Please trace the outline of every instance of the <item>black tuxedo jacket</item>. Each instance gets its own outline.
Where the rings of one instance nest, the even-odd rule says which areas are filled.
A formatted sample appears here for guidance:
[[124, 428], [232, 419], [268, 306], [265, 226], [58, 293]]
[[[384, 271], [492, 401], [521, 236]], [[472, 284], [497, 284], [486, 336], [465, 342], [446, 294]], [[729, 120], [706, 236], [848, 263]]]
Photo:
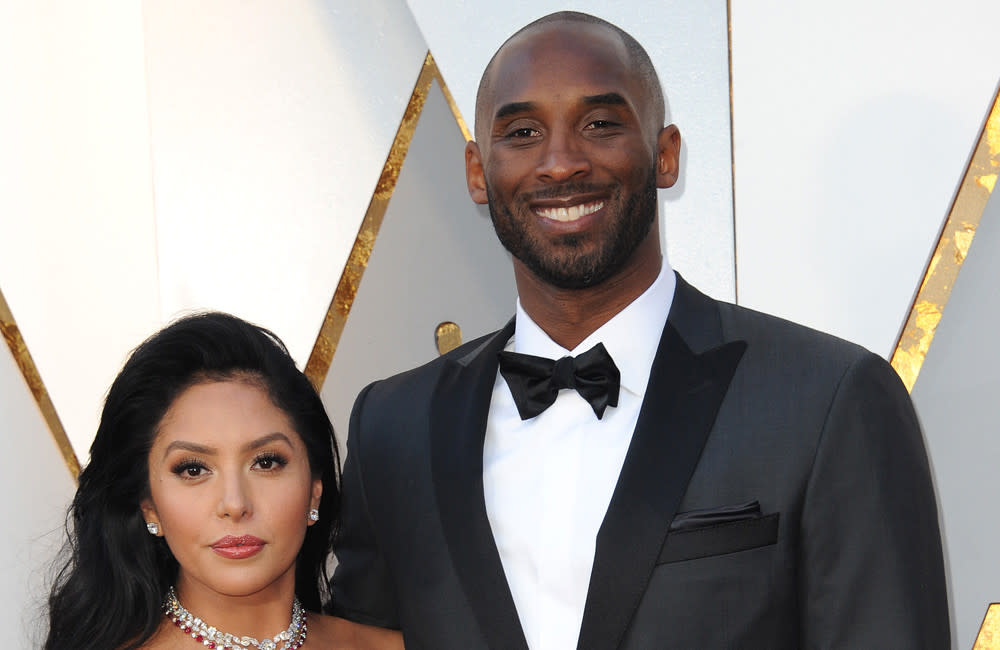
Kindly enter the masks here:
[[[599, 533], [578, 647], [587, 649], [718, 648], [948, 648], [950, 635], [944, 574], [935, 498], [920, 429], [904, 387], [887, 362], [859, 347], [789, 322], [707, 298], [678, 277], [677, 289], [651, 373], [643, 407], [616, 488]], [[484, 430], [500, 352], [513, 332], [512, 325], [463, 346], [426, 365], [367, 387], [358, 397], [351, 420], [343, 482], [342, 529], [336, 549], [339, 564], [332, 582], [333, 613], [359, 622], [402, 629], [407, 648], [516, 650], [527, 647], [486, 515], [481, 477]]]

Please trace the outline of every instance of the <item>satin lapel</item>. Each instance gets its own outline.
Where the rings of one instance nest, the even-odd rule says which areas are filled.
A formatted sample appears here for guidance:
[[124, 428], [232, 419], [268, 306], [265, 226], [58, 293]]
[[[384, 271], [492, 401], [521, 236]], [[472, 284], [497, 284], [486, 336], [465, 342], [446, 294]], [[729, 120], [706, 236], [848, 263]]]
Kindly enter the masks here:
[[438, 508], [449, 552], [468, 601], [490, 647], [506, 650], [528, 649], [486, 513], [482, 475], [483, 465], [483, 447], [487, 417], [498, 365], [497, 356], [513, 333], [512, 323], [467, 355], [454, 361], [443, 372], [431, 407], [432, 471]]
[[[670, 316], [655, 358], [641, 413], [610, 505], [597, 537], [594, 562], [578, 647], [584, 649], [618, 647], [645, 591], [669, 527], [687, 487], [736, 368], [747, 346], [743, 341], [732, 342], [695, 354], [679, 333], [690, 325], [690, 308], [704, 312], [699, 337], [721, 342], [721, 329], [715, 304], [678, 278], [678, 286]], [[677, 312], [687, 312], [679, 321]]]

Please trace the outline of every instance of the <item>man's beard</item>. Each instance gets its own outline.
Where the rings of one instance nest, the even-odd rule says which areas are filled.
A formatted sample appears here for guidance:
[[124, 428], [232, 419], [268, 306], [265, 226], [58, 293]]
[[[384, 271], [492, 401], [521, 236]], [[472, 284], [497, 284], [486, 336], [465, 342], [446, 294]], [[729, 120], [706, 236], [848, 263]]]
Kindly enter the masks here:
[[[580, 250], [589, 235], [564, 234], [553, 245], [542, 242], [526, 228], [520, 227], [512, 213], [510, 205], [499, 205], [487, 184], [487, 195], [490, 214], [498, 239], [507, 250], [536, 276], [546, 283], [561, 289], [581, 289], [599, 285], [622, 269], [648, 234], [657, 214], [657, 193], [655, 170], [651, 169], [640, 189], [621, 200], [620, 186], [605, 204], [605, 209], [621, 206], [620, 214], [608, 216], [615, 220], [610, 231], [605, 231], [605, 236], [590, 253]], [[532, 200], [570, 194], [583, 194], [593, 191], [594, 187], [575, 183], [571, 183], [540, 193], [532, 195]], [[529, 199], [515, 199], [522, 214], [527, 214], [528, 220], [536, 218], [527, 206]], [[556, 254], [547, 254], [546, 247]]]

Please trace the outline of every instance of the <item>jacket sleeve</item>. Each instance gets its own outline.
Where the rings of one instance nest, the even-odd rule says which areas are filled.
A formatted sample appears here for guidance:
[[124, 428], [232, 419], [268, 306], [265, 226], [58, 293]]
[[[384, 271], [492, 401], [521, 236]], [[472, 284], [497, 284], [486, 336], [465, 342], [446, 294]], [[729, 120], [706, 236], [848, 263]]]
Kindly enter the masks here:
[[857, 361], [845, 373], [830, 406], [805, 493], [800, 532], [799, 582], [802, 648], [925, 648], [937, 650], [950, 647], [949, 614], [936, 500], [921, 431], [908, 394], [892, 367], [871, 353]]
[[365, 481], [364, 460], [361, 442], [365, 437], [363, 413], [366, 399], [373, 384], [365, 388], [357, 398], [351, 415], [341, 493], [340, 525], [334, 548], [338, 564], [330, 585], [331, 602], [329, 610], [332, 614], [358, 623], [393, 629], [400, 628], [394, 584], [390, 568], [379, 544], [368, 504]]

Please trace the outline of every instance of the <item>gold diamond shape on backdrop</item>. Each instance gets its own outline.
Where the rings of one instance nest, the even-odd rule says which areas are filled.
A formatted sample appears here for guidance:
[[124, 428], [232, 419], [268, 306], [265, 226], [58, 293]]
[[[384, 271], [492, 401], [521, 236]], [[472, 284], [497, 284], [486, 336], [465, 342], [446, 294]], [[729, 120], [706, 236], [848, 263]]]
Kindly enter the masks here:
[[[358, 234], [305, 369], [307, 376], [319, 390], [326, 378], [338, 341], [375, 241], [429, 90], [433, 81], [437, 81], [465, 139], [471, 140], [472, 136], [430, 52], [427, 52], [423, 65], [405, 111]], [[46, 388], [2, 292], [0, 292], [0, 330], [43, 416], [55, 442], [72, 476], [76, 479], [80, 472], [80, 464]]]
[[1000, 172], [1000, 89], [998, 89], [973, 153], [940, 234], [891, 359], [891, 363], [909, 391], [914, 385], [982, 216]]
[[989, 606], [975, 643], [973, 650], [1000, 650], [1000, 603], [994, 603]]
[[420, 116], [433, 81], [437, 81], [465, 139], [471, 140], [472, 136], [429, 50], [414, 88], [352, 249], [343, 270], [318, 336], [305, 368], [305, 373], [319, 392], [329, 371], [336, 348], [355, 298], [390, 200], [394, 190]]
[[3, 294], [0, 289], [0, 332], [5, 340], [22, 375], [39, 408], [57, 446], [72, 476], [76, 479], [80, 471], [79, 462], [63, 427], [43, 381], [34, 362]]

